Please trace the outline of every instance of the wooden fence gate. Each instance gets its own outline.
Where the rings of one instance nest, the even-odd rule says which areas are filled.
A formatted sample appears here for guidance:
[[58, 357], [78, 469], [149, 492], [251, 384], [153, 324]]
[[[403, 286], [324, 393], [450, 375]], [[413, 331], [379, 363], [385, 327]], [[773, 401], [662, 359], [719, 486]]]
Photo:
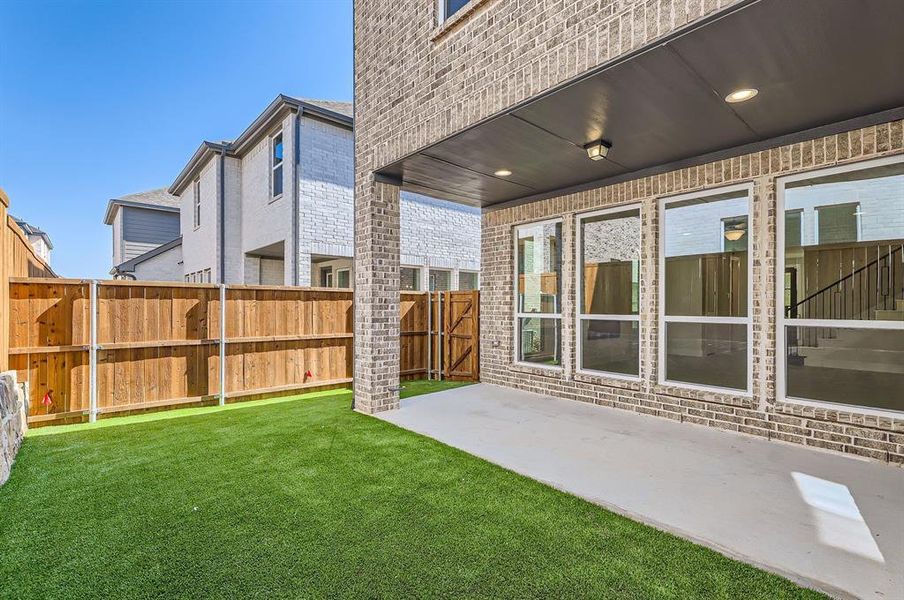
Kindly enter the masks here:
[[402, 380], [417, 378], [442, 379], [461, 381], [479, 381], [479, 291], [419, 292], [403, 292], [401, 299], [401, 325], [400, 364]]

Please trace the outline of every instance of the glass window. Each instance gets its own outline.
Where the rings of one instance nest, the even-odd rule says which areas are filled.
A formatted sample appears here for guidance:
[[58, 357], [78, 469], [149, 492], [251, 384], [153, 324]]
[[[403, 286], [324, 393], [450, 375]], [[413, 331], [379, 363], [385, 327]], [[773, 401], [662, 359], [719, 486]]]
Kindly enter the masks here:
[[639, 376], [639, 311], [640, 239], [641, 227], [639, 206], [580, 217], [578, 221], [580, 245], [578, 269], [580, 283], [578, 319], [579, 323], [578, 353], [580, 369], [635, 376]]
[[517, 276], [516, 291], [516, 361], [525, 362], [560, 367], [561, 339], [561, 269], [562, 225], [560, 221], [519, 226], [515, 228], [516, 247], [515, 254]]
[[196, 228], [200, 227], [201, 219], [201, 199], [200, 180], [195, 180], [193, 184], [193, 227]]
[[419, 291], [420, 287], [420, 269], [409, 267], [400, 267], [400, 289], [403, 291]]
[[350, 288], [350, 269], [342, 269], [337, 271], [337, 287], [340, 288], [346, 289]]
[[742, 390], [747, 388], [747, 324], [731, 324], [711, 322], [666, 322], [665, 378], [669, 381], [674, 381]]
[[801, 246], [803, 221], [802, 218], [802, 210], [790, 210], [785, 212], [785, 247], [797, 247]]
[[662, 262], [663, 336], [662, 357], [664, 361], [661, 376], [665, 381], [749, 391], [748, 355], [749, 335], [748, 295], [750, 229], [749, 224], [750, 191], [746, 188], [663, 200]]
[[816, 239], [821, 244], [856, 242], [859, 238], [858, 217], [860, 213], [859, 205], [855, 203], [816, 207], [817, 234]]
[[467, 4], [471, 0], [440, 0], [442, 11], [440, 22], [451, 17]]
[[[780, 353], [784, 360], [785, 380], [779, 383], [788, 397], [904, 411], [904, 218], [904, 159], [885, 159], [851, 167], [831, 169], [779, 181], [779, 191], [785, 215], [782, 233], [786, 241], [782, 254], [783, 304], [780, 316], [783, 338]], [[794, 219], [801, 223], [798, 236]]]
[[447, 291], [451, 290], [451, 272], [446, 270], [430, 269], [429, 272], [429, 291]]
[[479, 286], [479, 276], [477, 272], [461, 271], [459, 273], [459, 290], [476, 290]]
[[560, 355], [561, 320], [556, 318], [519, 318], [518, 336], [520, 341], [519, 350], [519, 361], [529, 363], [557, 367], [561, 366]]
[[283, 137], [281, 132], [271, 138], [272, 195], [274, 198], [280, 196], [283, 192]]

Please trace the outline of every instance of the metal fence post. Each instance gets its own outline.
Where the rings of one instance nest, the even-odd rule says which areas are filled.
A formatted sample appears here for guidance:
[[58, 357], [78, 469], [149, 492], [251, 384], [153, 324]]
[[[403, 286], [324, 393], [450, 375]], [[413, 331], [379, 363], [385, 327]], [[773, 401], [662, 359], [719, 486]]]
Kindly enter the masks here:
[[428, 291], [426, 296], [427, 316], [427, 380], [433, 380], [432, 365], [433, 339], [432, 332], [432, 293]]
[[89, 422], [94, 423], [97, 418], [97, 355], [98, 345], [97, 341], [98, 299], [98, 281], [93, 279], [90, 283], [90, 341], [89, 354]]
[[219, 284], [220, 300], [220, 315], [219, 348], [219, 405], [224, 406], [226, 402], [226, 284]]
[[443, 366], [444, 352], [446, 340], [445, 338], [444, 315], [443, 307], [444, 293], [441, 291], [437, 292], [438, 306], [438, 316], [437, 337], [438, 341], [437, 372], [437, 379], [442, 382], [443, 379]]

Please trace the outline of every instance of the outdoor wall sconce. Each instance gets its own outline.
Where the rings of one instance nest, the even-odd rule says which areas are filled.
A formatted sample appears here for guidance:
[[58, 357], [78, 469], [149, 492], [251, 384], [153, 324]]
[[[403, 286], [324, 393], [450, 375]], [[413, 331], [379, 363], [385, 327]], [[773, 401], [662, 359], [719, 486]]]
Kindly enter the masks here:
[[584, 147], [590, 159], [596, 161], [604, 159], [607, 157], [609, 150], [612, 146], [612, 143], [602, 139], [597, 141], [586, 144]]

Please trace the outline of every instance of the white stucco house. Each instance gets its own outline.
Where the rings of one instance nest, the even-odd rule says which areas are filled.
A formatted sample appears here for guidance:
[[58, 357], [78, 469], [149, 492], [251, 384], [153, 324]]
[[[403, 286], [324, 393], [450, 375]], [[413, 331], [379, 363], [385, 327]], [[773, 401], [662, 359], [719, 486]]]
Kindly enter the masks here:
[[39, 228], [20, 218], [12, 217], [23, 232], [35, 252], [43, 261], [49, 265], [51, 261], [51, 252], [53, 249], [53, 245], [48, 234]]
[[[131, 278], [255, 284], [333, 287], [351, 287], [354, 280], [353, 259], [354, 212], [353, 207], [354, 149], [352, 103], [292, 98], [280, 95], [234, 141], [202, 143], [166, 192], [178, 207], [180, 231], [138, 256], [123, 256], [117, 271]], [[401, 206], [402, 289], [477, 289], [479, 268], [480, 210], [406, 191]]]

